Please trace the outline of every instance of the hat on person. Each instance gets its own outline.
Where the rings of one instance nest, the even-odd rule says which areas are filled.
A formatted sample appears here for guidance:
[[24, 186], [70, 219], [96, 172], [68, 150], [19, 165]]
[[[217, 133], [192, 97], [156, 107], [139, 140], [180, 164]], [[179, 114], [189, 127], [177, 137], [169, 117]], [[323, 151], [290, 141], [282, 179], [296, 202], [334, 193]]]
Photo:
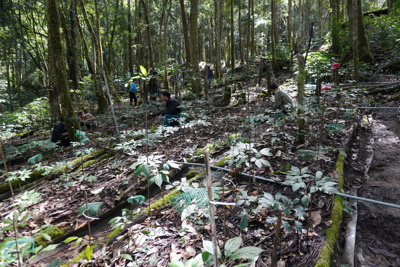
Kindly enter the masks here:
[[83, 111], [79, 111], [78, 114], [80, 116], [84, 114], [84, 112]]
[[276, 89], [279, 87], [275, 84], [277, 83], [273, 83], [268, 87], [271, 89]]
[[329, 69], [331, 70], [335, 70], [335, 69], [340, 67], [340, 63], [333, 63], [331, 68]]

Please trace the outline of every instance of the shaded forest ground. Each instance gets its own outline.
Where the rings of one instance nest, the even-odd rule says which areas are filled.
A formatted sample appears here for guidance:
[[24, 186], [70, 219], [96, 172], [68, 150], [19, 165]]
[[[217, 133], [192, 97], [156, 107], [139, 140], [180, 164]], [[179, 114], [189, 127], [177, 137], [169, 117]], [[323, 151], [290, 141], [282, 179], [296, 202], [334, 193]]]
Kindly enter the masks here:
[[[268, 266], [272, 259], [272, 253], [275, 249], [281, 264], [288, 266], [314, 266], [325, 236], [324, 230], [331, 225], [330, 214], [333, 201], [332, 196], [318, 192], [311, 194], [309, 190], [318, 171], [336, 182], [334, 164], [343, 140], [352, 134], [352, 126], [362, 118], [363, 113], [355, 110], [356, 106], [370, 103], [371, 97], [360, 87], [346, 89], [338, 94], [344, 94], [341, 101], [337, 101], [337, 91], [324, 92], [321, 104], [328, 107], [323, 113], [316, 112], [314, 103], [308, 102], [306, 144], [300, 147], [296, 146], [297, 131], [296, 120], [290, 117], [280, 118], [269, 110], [267, 102], [259, 98], [255, 87], [249, 83], [244, 86], [244, 91], [250, 94], [250, 103], [221, 111], [224, 107], [216, 107], [204, 101], [183, 102], [189, 119], [179, 128], [164, 128], [155, 126], [156, 119], [149, 117], [148, 126], [151, 135], [145, 140], [143, 109], [129, 107], [126, 102], [116, 108], [124, 143], [116, 147], [112, 147], [113, 140], [108, 137], [114, 133], [111, 117], [99, 118], [99, 127], [92, 133], [88, 133], [91, 143], [53, 154], [42, 147], [33, 148], [9, 161], [9, 171], [15, 171], [22, 167], [27, 167], [26, 162], [28, 158], [40, 152], [50, 155], [41, 164], [53, 167], [45, 183], [22, 189], [26, 192], [34, 189], [42, 195], [38, 203], [26, 206], [24, 211], [34, 211], [29, 218], [29, 225], [18, 230], [19, 236], [31, 236], [41, 232], [39, 227], [44, 224], [65, 228], [66, 233], [60, 238], [54, 237], [52, 242], [59, 243], [70, 235], [83, 239], [78, 245], [61, 243], [56, 249], [42, 254], [30, 261], [32, 266], [58, 265], [71, 259], [91, 244], [108, 241], [108, 245], [99, 245], [93, 249], [92, 262], [100, 265], [105, 264], [125, 265], [133, 259], [138, 266], [167, 266], [168, 262], [191, 258], [200, 253], [203, 247], [202, 239], [211, 240], [210, 227], [206, 210], [192, 208], [193, 215], [182, 215], [177, 212], [178, 203], [172, 206], [157, 206], [146, 218], [132, 219], [129, 213], [138, 208], [145, 211], [147, 203], [133, 208], [125, 201], [128, 197], [141, 194], [148, 198], [145, 177], [134, 173], [137, 169], [129, 167], [135, 163], [140, 155], [159, 156], [163, 164], [168, 160], [180, 161], [203, 162], [202, 148], [207, 147], [212, 155], [211, 164], [221, 163], [224, 167], [237, 172], [213, 172], [214, 185], [223, 188], [219, 193], [220, 201], [238, 205], [222, 205], [217, 207], [217, 234], [221, 248], [230, 237], [239, 236], [243, 237], [243, 246], [256, 246], [266, 250], [258, 257], [257, 266]], [[292, 192], [293, 185], [283, 186], [238, 176], [237, 173], [246, 173], [280, 182], [287, 179], [287, 173], [292, 167], [305, 168], [303, 179], [306, 187]], [[273, 245], [275, 230], [274, 219], [279, 212], [273, 206], [269, 206], [265, 192], [270, 193], [278, 205], [289, 210], [284, 220], [288, 228], [280, 233], [279, 249]], [[78, 208], [86, 203], [103, 202], [102, 208], [96, 216], [102, 218], [94, 227], [92, 222], [91, 235], [87, 230], [87, 220], [77, 212]], [[188, 169], [181, 164], [182, 172], [169, 170], [171, 179], [191, 178], [204, 169], [196, 167]], [[32, 139], [9, 139], [5, 145], [17, 147], [35, 140], [48, 139], [49, 132], [36, 134]], [[6, 218], [17, 206], [15, 200], [6, 197], [1, 203], [1, 217]], [[126, 232], [114, 239], [110, 235], [118, 220], [127, 224]], [[299, 190], [312, 197], [303, 211], [292, 202], [301, 198]], [[55, 171], [57, 162], [74, 162], [73, 172]], [[162, 193], [153, 185], [151, 194], [153, 203], [169, 192], [165, 190], [164, 184]], [[99, 152], [90, 158], [77, 156], [78, 152], [91, 154], [93, 148]], [[204, 188], [204, 175], [198, 175], [196, 182], [199, 188]], [[283, 88], [295, 94], [295, 86], [288, 84]], [[364, 223], [360, 228], [374, 229], [375, 225]], [[249, 150], [244, 149], [249, 141], [255, 145]], [[3, 236], [12, 236], [14, 231], [5, 231]], [[153, 158], [157, 170], [163, 166]], [[79, 264], [85, 265], [86, 259], [78, 259]], [[236, 160], [224, 161], [229, 155]], [[293, 222], [302, 223], [302, 230]], [[277, 193], [288, 197], [278, 199]], [[112, 224], [107, 224], [111, 218], [116, 218]], [[194, 190], [195, 185], [187, 186]], [[135, 224], [128, 223], [137, 220]]]

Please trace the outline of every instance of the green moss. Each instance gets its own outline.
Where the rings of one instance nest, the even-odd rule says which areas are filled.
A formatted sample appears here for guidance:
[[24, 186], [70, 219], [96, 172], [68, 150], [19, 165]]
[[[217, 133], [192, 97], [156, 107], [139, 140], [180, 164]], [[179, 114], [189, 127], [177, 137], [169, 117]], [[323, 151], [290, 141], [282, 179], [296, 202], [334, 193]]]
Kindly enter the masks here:
[[101, 157], [97, 159], [89, 160], [83, 163], [75, 172], [76, 173], [80, 172], [81, 171], [85, 168], [91, 165], [95, 164], [104, 159], [108, 158], [108, 153], [101, 155]]
[[[342, 212], [343, 207], [342, 198], [339, 196], [334, 196], [334, 202], [331, 217], [332, 224], [326, 231], [326, 235], [324, 244], [321, 250], [319, 258], [315, 266], [318, 267], [330, 267], [331, 258], [334, 252], [334, 248], [339, 238], [340, 225], [341, 225], [343, 217], [343, 210]], [[339, 183], [338, 184], [338, 190], [341, 191], [343, 190], [344, 178], [344, 158], [343, 153], [339, 153], [338, 159], [335, 166], [335, 169], [338, 174]]]
[[[58, 228], [58, 227], [54, 229], [49, 231], [42, 231], [47, 234], [51, 237], [51, 240], [53, 240], [58, 237], [63, 236], [67, 230], [67, 228]], [[38, 235], [39, 236], [35, 237], [35, 245], [38, 246], [43, 245], [41, 246], [45, 247], [48, 245], [48, 241], [42, 238], [42, 236]]]
[[202, 156], [206, 150], [209, 150], [210, 153], [212, 153], [216, 151], [218, 149], [226, 145], [227, 144], [226, 140], [225, 142], [218, 141], [207, 145], [203, 148], [199, 150], [196, 151], [195, 154], [196, 157]]
[[120, 232], [120, 231], [125, 227], [121, 226], [119, 227], [118, 227], [111, 232], [111, 233], [107, 235], [107, 242], [105, 243], [108, 243], [111, 238], [112, 238]]
[[189, 179], [190, 179], [194, 177], [198, 174], [198, 171], [194, 170], [190, 170], [186, 175], [186, 178]]

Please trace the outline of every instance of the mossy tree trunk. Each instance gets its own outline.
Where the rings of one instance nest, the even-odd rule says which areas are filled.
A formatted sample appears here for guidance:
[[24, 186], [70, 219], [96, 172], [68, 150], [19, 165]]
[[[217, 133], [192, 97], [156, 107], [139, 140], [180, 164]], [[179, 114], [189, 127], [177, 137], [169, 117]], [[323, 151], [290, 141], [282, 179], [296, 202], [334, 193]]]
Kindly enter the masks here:
[[225, 86], [224, 93], [222, 101], [222, 106], [227, 106], [230, 104], [232, 93], [232, 89], [230, 85], [229, 87], [227, 80], [225, 80]]
[[48, 33], [48, 43], [50, 44], [51, 52], [49, 53], [53, 58], [48, 62], [52, 62], [52, 65], [48, 67], [58, 70], [55, 73], [55, 84], [60, 97], [61, 113], [64, 118], [64, 122], [68, 131], [70, 138], [73, 139], [75, 133], [75, 129], [78, 129], [78, 122], [72, 106], [67, 78], [67, 73], [64, 58], [64, 53], [61, 40], [60, 27], [60, 20], [58, 10], [58, 0], [47, 0], [47, 11]]
[[305, 60], [303, 55], [302, 54], [298, 54], [297, 58], [299, 67], [299, 72], [297, 80], [298, 86], [298, 98], [297, 96], [298, 108], [297, 112], [298, 118], [298, 144], [304, 144], [305, 142], [305, 133], [306, 135], [305, 126], [305, 122], [304, 113], [303, 102], [305, 91]]

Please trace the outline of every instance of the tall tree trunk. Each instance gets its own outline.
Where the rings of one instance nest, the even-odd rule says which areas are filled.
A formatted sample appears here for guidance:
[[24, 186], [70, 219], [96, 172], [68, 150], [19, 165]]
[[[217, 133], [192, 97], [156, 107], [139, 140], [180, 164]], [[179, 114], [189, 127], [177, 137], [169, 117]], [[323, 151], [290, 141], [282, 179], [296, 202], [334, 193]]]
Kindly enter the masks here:
[[149, 20], [149, 16], [148, 7], [144, 0], [140, 0], [144, 9], [144, 13], [145, 25], [147, 41], [147, 50], [149, 62], [148, 63], [151, 69], [153, 70], [155, 69], [154, 60], [152, 43], [151, 36]]
[[63, 49], [61, 41], [61, 36], [59, 30], [60, 26], [60, 22], [58, 10], [58, 4], [57, 0], [47, 0], [47, 11], [48, 33], [48, 42], [52, 50], [50, 54], [54, 58], [49, 62], [52, 62], [52, 66], [49, 67], [57, 70], [55, 73], [55, 79], [56, 87], [60, 97], [61, 112], [67, 129], [70, 137], [73, 140], [75, 133], [75, 129], [78, 129], [78, 123], [77, 118], [74, 112], [70, 97], [69, 89], [67, 79], [67, 75], [65, 65]]
[[[96, 90], [96, 94], [98, 105], [98, 113], [105, 113], [107, 108], [107, 101], [105, 93], [100, 84], [98, 85], [96, 80], [102, 78], [101, 71], [102, 59], [101, 54], [101, 50], [99, 46], [100, 44], [97, 39], [97, 36], [94, 31], [88, 18], [87, 12], [83, 0], [80, 0], [82, 11], [86, 25], [92, 38], [93, 56], [94, 57], [93, 64], [95, 76], [93, 77], [94, 83]], [[98, 27], [98, 31], [100, 30]]]
[[112, 28], [111, 33], [110, 39], [108, 43], [108, 58], [109, 60], [107, 66], [108, 64], [108, 69], [112, 69], [113, 63], [113, 46], [115, 38], [115, 32], [117, 24], [118, 15], [117, 15], [119, 12], [119, 6], [120, 0], [116, 0], [115, 12], [113, 24]]
[[305, 93], [305, 60], [303, 55], [302, 54], [298, 54], [297, 58], [299, 67], [299, 74], [297, 79], [298, 87], [298, 95], [297, 99], [298, 105], [297, 115], [298, 119], [298, 143], [300, 144], [304, 144], [305, 142], [305, 136], [306, 132], [305, 127], [304, 110], [303, 105], [303, 101]]
[[271, 0], [271, 45], [272, 63], [273, 69], [275, 72], [279, 71], [279, 68], [276, 57], [276, 43], [275, 39], [276, 33], [275, 35], [276, 27], [276, 7], [275, 0]]
[[340, 42], [339, 29], [340, 31], [339, 22], [339, 1], [341, 0], [330, 0], [331, 20], [331, 27], [332, 43], [331, 48], [332, 52], [336, 54], [340, 54]]
[[[347, 0], [347, 8], [349, 20], [350, 38], [350, 52], [353, 53], [353, 43], [354, 39], [353, 34], [354, 28], [353, 26], [355, 22], [357, 25], [357, 36], [358, 60], [368, 64], [374, 60], [373, 56], [370, 51], [368, 41], [366, 35], [364, 21], [363, 17], [362, 10], [361, 0], [357, 0], [357, 3], [353, 3], [353, 0]], [[357, 8], [357, 11], [352, 9]]]
[[78, 50], [77, 43], [78, 45], [77, 23], [77, 11], [76, 2], [75, 0], [71, 0], [70, 11], [70, 35], [71, 39], [70, 40], [71, 56], [70, 75], [74, 89], [78, 89], [79, 87], [79, 82], [80, 74], [78, 62]]
[[293, 62], [293, 47], [292, 32], [293, 28], [292, 23], [292, 0], [288, 0], [288, 35], [288, 39], [290, 55], [290, 66], [292, 66]]
[[242, 35], [241, 18], [241, 0], [238, 0], [238, 9], [239, 7], [238, 14], [238, 22], [239, 40], [239, 45], [240, 61], [240, 65], [243, 66], [244, 64], [244, 53], [243, 44]]
[[201, 86], [202, 86], [199, 67], [199, 61], [198, 38], [198, 25], [197, 21], [198, 17], [198, 0], [192, 0], [191, 2], [190, 15], [190, 42], [191, 58], [193, 74], [192, 85], [192, 89], [195, 94], [200, 94], [201, 92]]
[[222, 37], [222, 29], [223, 25], [222, 24], [223, 16], [222, 11], [223, 13], [223, 7], [222, 9], [223, 4], [223, 0], [215, 0], [215, 41], [216, 67], [215, 69], [216, 73], [215, 73], [217, 78], [221, 77], [222, 76], [221, 57]]
[[230, 35], [231, 41], [230, 40], [231, 46], [230, 44], [231, 63], [232, 73], [234, 76], [235, 72], [235, 44], [234, 27], [234, 0], [231, 0], [231, 6], [230, 10], [231, 16], [231, 26], [230, 32], [231, 36]]
[[180, 8], [181, 18], [183, 30], [184, 40], [186, 57], [186, 61], [189, 66], [191, 63], [190, 40], [189, 42], [189, 30], [186, 15], [184, 0], [179, 0], [180, 4]]
[[359, 63], [358, 52], [358, 24], [358, 0], [352, 0], [352, 16], [353, 18], [351, 32], [352, 30], [352, 35], [353, 39], [351, 43], [352, 43], [353, 51], [353, 80], [357, 82], [358, 80]]
[[127, 13], [128, 21], [128, 62], [128, 68], [131, 76], [134, 72], [133, 67], [133, 53], [132, 49], [133, 45], [132, 28], [131, 4], [131, 0], [128, 0], [128, 15]]
[[88, 69], [89, 73], [93, 76], [95, 75], [93, 68], [93, 65], [90, 58], [89, 52], [86, 41], [79, 19], [78, 15], [77, 17], [77, 24], [79, 31], [82, 43], [84, 55]]
[[254, 7], [254, 0], [251, 0], [251, 10], [250, 8], [251, 14], [251, 29], [250, 33], [251, 33], [250, 43], [251, 49], [251, 58], [254, 58], [255, 54], [255, 42], [254, 44], [255, 38], [255, 21], [254, 16], [255, 18]]
[[303, 42], [302, 35], [303, 17], [303, 1], [301, 0], [299, 0], [298, 5], [299, 9], [298, 20], [297, 36], [296, 40], [297, 50], [299, 50], [300, 52]]

